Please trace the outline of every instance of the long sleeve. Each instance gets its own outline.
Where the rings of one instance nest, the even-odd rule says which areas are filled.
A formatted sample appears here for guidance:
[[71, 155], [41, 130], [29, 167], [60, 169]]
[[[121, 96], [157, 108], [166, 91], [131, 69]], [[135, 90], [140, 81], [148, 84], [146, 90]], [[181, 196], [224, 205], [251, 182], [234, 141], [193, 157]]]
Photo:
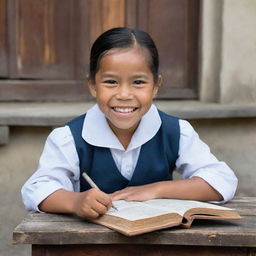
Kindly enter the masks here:
[[236, 190], [238, 181], [233, 171], [229, 168], [227, 164], [223, 162], [218, 160], [210, 151], [209, 147], [200, 139], [198, 135], [190, 124], [186, 121], [180, 119], [180, 143], [179, 156], [176, 162], [176, 168], [179, 173], [181, 173], [184, 179], [189, 178], [196, 176], [200, 177], [203, 179], [222, 195], [224, 199], [222, 202], [225, 202], [233, 198]]
[[[76, 192], [80, 191], [80, 179], [79, 161], [74, 142], [71, 132], [68, 126], [54, 129], [47, 139], [41, 156], [37, 170], [28, 180], [22, 188], [22, 199], [27, 210], [39, 211], [38, 206], [43, 200], [58, 189], [63, 189]], [[218, 161], [211, 153], [208, 146], [200, 140], [198, 135], [187, 121], [180, 120], [180, 141], [179, 156], [176, 162], [176, 170], [181, 173], [183, 178], [189, 178], [195, 176], [201, 177], [222, 195], [224, 199], [223, 202], [230, 200], [234, 195], [237, 185], [237, 179], [232, 170], [223, 162]], [[113, 157], [120, 172], [123, 173], [121, 162], [125, 163], [124, 158], [128, 152], [114, 150], [110, 147]], [[131, 159], [129, 161], [133, 163], [133, 167], [132, 174], [138, 158], [141, 146], [139, 144], [137, 148], [132, 149]], [[102, 134], [102, 140], [104, 140], [105, 133], [103, 132], [98, 135]]]
[[67, 126], [55, 129], [54, 129], [48, 137], [45, 144], [44, 149], [40, 158], [38, 169], [27, 181], [22, 188], [21, 192], [24, 205], [27, 210], [34, 211], [39, 211], [38, 206], [45, 198], [57, 190], [62, 189], [70, 191], [79, 191], [80, 187], [79, 182], [79, 160], [76, 151], [74, 141], [69, 128]]

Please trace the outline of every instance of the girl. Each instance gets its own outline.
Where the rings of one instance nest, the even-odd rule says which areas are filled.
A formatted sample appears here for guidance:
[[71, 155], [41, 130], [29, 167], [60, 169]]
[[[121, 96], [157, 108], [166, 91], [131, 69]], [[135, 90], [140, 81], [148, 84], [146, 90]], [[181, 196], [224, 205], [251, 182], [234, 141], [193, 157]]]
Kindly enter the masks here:
[[[25, 184], [22, 189], [22, 195], [25, 206], [28, 210], [62, 213], [72, 213], [82, 217], [93, 218], [105, 213], [111, 206], [113, 201], [121, 199], [142, 201], [157, 198], [170, 198], [225, 202], [233, 197], [237, 186], [237, 179], [231, 169], [224, 163], [217, 160], [210, 152], [208, 146], [201, 141], [196, 133], [188, 122], [168, 115], [158, 110], [152, 103], [162, 82], [162, 77], [158, 73], [158, 54], [155, 44], [147, 33], [136, 29], [122, 28], [115, 28], [103, 33], [92, 46], [90, 60], [90, 71], [87, 77], [90, 92], [97, 102], [86, 114], [75, 119], [63, 127], [53, 130], [47, 139], [40, 161], [38, 169]], [[82, 177], [82, 172], [86, 172], [100, 189], [92, 189]], [[183, 180], [172, 180], [172, 173], [174, 168], [183, 175]]]

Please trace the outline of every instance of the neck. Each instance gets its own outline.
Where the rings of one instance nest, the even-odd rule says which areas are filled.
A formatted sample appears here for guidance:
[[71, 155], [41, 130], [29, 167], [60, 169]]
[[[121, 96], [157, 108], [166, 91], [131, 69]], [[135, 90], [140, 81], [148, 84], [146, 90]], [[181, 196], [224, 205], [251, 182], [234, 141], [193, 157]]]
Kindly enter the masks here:
[[112, 130], [117, 137], [118, 139], [125, 149], [129, 146], [131, 139], [137, 127], [133, 127], [129, 129], [121, 129], [114, 127], [109, 121], [109, 125]]
[[118, 139], [125, 149], [127, 149], [130, 143], [132, 136], [132, 135], [123, 134], [121, 135], [116, 136], [118, 137]]
[[134, 132], [134, 130], [132, 131], [122, 130], [118, 130], [118, 132], [112, 129], [115, 134], [120, 142], [123, 146], [126, 150], [127, 149], [129, 145]]

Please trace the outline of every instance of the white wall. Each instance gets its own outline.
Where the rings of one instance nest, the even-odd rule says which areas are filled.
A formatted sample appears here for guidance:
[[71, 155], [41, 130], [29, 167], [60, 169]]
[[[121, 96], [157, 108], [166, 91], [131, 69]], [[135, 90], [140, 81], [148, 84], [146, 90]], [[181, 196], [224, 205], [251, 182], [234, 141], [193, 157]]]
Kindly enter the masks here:
[[256, 103], [256, 12], [256, 0], [220, 0], [216, 1], [208, 0], [202, 0], [201, 45], [201, 88], [200, 97], [202, 101], [208, 101], [224, 103]]
[[221, 89], [220, 102], [224, 103], [247, 102], [256, 103], [256, 0], [225, 0], [223, 8], [223, 30], [222, 53]]

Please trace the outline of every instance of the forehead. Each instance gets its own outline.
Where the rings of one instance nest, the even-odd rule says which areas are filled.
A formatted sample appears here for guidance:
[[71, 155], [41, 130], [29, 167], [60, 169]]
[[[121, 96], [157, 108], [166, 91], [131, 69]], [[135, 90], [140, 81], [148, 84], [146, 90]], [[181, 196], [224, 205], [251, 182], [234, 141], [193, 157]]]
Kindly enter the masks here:
[[106, 52], [102, 57], [99, 64], [99, 69], [101, 69], [101, 71], [110, 69], [129, 68], [137, 69], [141, 69], [149, 71], [149, 54], [147, 49], [139, 48], [127, 48], [123, 49], [113, 49]]

